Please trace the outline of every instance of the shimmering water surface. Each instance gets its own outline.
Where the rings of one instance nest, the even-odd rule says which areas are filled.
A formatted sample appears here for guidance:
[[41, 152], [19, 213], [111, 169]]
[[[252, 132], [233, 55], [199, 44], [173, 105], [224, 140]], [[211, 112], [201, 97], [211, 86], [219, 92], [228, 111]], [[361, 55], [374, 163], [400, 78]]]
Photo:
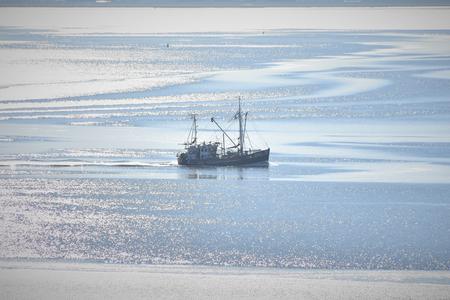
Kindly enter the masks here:
[[[0, 257], [129, 263], [229, 265], [317, 268], [411, 269], [450, 269], [450, 31], [309, 31], [283, 30], [217, 33], [123, 34], [104, 32], [75, 34], [70, 29], [55, 31], [16, 27], [0, 27]], [[189, 114], [198, 113], [201, 140], [221, 138], [208, 119], [213, 115], [236, 135], [235, 127], [229, 123], [236, 109], [238, 95], [242, 96], [244, 109], [250, 111], [248, 129], [255, 147], [270, 146], [272, 153], [268, 168], [193, 168], [176, 166], [176, 157], [190, 125]]]

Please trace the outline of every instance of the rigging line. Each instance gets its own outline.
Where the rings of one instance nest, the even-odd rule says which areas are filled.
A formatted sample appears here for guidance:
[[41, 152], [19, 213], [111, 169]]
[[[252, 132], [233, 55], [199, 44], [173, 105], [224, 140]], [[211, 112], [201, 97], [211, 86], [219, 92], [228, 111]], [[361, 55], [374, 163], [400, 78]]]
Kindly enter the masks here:
[[250, 145], [250, 149], [253, 149], [254, 148], [249, 135], [247, 131], [246, 133], [247, 139]]
[[[229, 120], [226, 124], [225, 129], [226, 132], [231, 132], [233, 135], [235, 132], [235, 130], [234, 129], [230, 129], [234, 124], [235, 126], [234, 121], [236, 121], [236, 117], [235, 117], [237, 113], [233, 116], [233, 118]], [[238, 139], [237, 137], [236, 139]]]
[[232, 143], [232, 144], [236, 146], [237, 145], [231, 138], [222, 128], [216, 121], [212, 116], [211, 121], [211, 122], [215, 123], [217, 126], [225, 135]]
[[196, 116], [198, 116], [194, 113], [190, 115], [193, 120], [193, 122], [189, 131], [186, 143], [186, 145], [189, 145], [196, 144], [197, 140], [197, 121]]
[[265, 147], [269, 148], [269, 146], [267, 142], [261, 134], [259, 133], [260, 131], [255, 124], [255, 122], [254, 122], [250, 125], [253, 129], [255, 130], [253, 130], [258, 137], [258, 139], [262, 141], [264, 143]]
[[[212, 133], [210, 133], [209, 138], [211, 140], [217, 141], [223, 144], [223, 139], [222, 137], [223, 133], [220, 131], [219, 132], [215, 126], [212, 126]], [[225, 123], [225, 126], [223, 126], [224, 130], [224, 131], [228, 132], [230, 131], [230, 127], [234, 124], [232, 124], [233, 119]], [[223, 145], [222, 144], [222, 147], [223, 149]], [[211, 123], [210, 121], [209, 123]], [[220, 132], [220, 136], [219, 134]]]
[[192, 124], [188, 132], [186, 140], [184, 144], [189, 145], [191, 140], [192, 132], [193, 128], [193, 124]]

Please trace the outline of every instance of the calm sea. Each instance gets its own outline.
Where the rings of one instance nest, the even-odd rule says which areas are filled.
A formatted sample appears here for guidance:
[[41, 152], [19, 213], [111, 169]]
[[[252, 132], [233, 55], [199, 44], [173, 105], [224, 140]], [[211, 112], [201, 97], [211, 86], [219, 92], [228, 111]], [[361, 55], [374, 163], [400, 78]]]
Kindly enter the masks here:
[[[102, 27], [91, 32], [76, 32], [76, 28], [42, 29], [2, 25], [0, 36], [0, 258], [143, 264], [189, 264], [342, 269], [450, 269], [450, 32], [442, 30], [338, 31], [273, 30], [236, 32], [120, 33]], [[191, 113], [197, 113], [199, 120], [199, 140], [222, 139], [209, 119], [213, 116], [236, 137], [238, 127], [232, 122], [238, 95], [242, 97], [244, 110], [249, 112], [248, 131], [253, 148], [271, 146], [269, 167], [224, 167], [194, 168], [177, 166], [176, 159], [189, 130]]]

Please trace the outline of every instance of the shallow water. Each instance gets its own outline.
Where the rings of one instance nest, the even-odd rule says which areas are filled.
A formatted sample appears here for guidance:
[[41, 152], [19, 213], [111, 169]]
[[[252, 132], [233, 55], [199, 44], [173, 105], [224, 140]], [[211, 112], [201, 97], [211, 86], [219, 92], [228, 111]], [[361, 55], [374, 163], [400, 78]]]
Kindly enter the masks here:
[[[275, 31], [235, 33], [107, 34], [103, 31], [73, 34], [73, 29], [51, 31], [3, 26], [0, 30], [0, 68], [5, 71], [0, 78], [0, 257], [110, 262], [116, 263], [193, 264], [316, 268], [409, 269], [450, 269], [450, 197], [450, 77], [450, 33], [446, 31]], [[235, 112], [237, 95], [243, 96], [244, 109], [250, 111], [248, 127], [254, 147], [271, 147], [270, 165], [265, 168], [190, 168], [177, 166], [176, 157], [190, 125], [189, 114], [199, 115], [200, 139], [220, 139], [209, 119], [213, 115], [236, 135], [236, 129], [228, 122]]]

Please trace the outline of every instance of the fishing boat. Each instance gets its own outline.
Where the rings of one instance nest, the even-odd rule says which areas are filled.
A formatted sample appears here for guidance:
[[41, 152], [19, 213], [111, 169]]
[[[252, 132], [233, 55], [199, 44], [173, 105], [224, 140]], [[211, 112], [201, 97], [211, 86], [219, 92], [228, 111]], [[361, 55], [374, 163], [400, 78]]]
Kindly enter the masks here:
[[248, 112], [242, 113], [241, 106], [241, 100], [239, 97], [239, 105], [238, 110], [232, 119], [238, 120], [239, 128], [239, 135], [236, 140], [231, 137], [213, 117], [209, 120], [215, 124], [222, 134], [222, 142], [198, 142], [197, 137], [197, 119], [195, 113], [193, 116], [193, 122], [186, 141], [184, 144], [185, 150], [177, 154], [178, 165], [195, 166], [234, 166], [257, 165], [267, 165], [270, 153], [270, 148], [264, 149], [257, 149], [247, 148], [245, 136], [249, 136], [246, 129]]

